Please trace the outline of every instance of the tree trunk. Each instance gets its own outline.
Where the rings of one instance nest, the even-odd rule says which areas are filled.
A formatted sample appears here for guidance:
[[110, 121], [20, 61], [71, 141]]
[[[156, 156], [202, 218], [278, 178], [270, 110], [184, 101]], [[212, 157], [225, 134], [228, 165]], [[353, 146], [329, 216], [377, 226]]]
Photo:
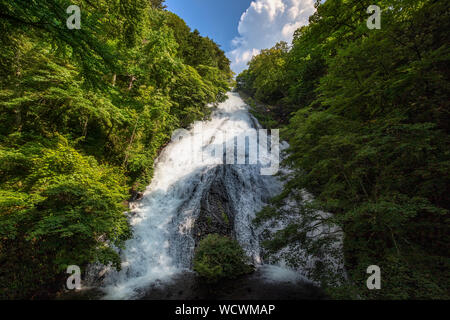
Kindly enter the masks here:
[[113, 75], [112, 84], [112, 86], [115, 87], [116, 83], [117, 75], [115, 72]]
[[[20, 49], [18, 49], [15, 56], [17, 66], [15, 74], [17, 82], [16, 85], [20, 92], [19, 95], [20, 97], [23, 93], [20, 87], [21, 68], [20, 59]], [[16, 115], [16, 123], [17, 131], [21, 131], [22, 127], [22, 110], [21, 106], [18, 106], [14, 111]]]
[[123, 164], [123, 166], [125, 166], [128, 160], [129, 156], [129, 151], [131, 148], [132, 144], [133, 144], [136, 132], [139, 120], [139, 118], [137, 118], [134, 129], [127, 148], [124, 161]]
[[128, 88], [128, 92], [129, 91], [132, 89], [133, 83], [136, 79], [136, 77], [134, 76], [130, 76], [130, 80]]
[[82, 133], [83, 137], [86, 137], [87, 133], [87, 129], [89, 118], [90, 117], [86, 117], [86, 119], [83, 126], [83, 131]]

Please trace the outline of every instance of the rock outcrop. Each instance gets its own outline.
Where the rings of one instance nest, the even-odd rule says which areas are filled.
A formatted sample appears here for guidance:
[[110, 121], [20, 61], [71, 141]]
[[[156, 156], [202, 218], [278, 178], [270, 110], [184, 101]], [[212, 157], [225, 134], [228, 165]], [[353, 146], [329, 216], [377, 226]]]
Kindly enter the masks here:
[[193, 234], [196, 244], [205, 237], [210, 234], [217, 234], [235, 239], [234, 226], [234, 220], [235, 216], [225, 183], [224, 182], [224, 168], [219, 168], [216, 169], [219, 171], [209, 189], [205, 193], [202, 198], [200, 212], [195, 222]]

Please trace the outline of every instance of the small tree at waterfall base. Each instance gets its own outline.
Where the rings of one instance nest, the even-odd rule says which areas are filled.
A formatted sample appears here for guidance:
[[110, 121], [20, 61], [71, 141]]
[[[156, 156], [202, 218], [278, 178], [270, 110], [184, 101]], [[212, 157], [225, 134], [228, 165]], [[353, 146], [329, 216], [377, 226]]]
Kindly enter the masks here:
[[204, 279], [209, 283], [216, 283], [222, 279], [231, 279], [241, 275], [249, 273], [253, 271], [252, 267], [246, 263], [246, 257], [244, 252], [237, 241], [215, 234], [210, 234], [200, 242], [194, 257], [194, 270]]

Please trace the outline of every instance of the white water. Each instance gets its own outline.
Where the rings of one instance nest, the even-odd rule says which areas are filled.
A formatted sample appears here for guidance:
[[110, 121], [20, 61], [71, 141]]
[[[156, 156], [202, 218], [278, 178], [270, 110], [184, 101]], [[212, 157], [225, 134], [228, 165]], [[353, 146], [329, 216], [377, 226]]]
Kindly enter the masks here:
[[[281, 191], [282, 185], [275, 176], [263, 176], [260, 171], [261, 165], [236, 165], [204, 164], [213, 162], [224, 155], [205, 154], [204, 150], [215, 147], [214, 143], [221, 134], [236, 136], [243, 135], [247, 130], [259, 126], [257, 122], [249, 113], [245, 104], [237, 93], [229, 93], [229, 99], [219, 105], [212, 115], [211, 120], [195, 123], [190, 131], [193, 135], [193, 139], [183, 139], [170, 143], [162, 152], [155, 165], [154, 178], [144, 194], [144, 198], [132, 212], [131, 222], [135, 237], [126, 243], [126, 248], [122, 253], [123, 263], [121, 272], [110, 272], [107, 276], [105, 290], [107, 299], [128, 299], [137, 298], [149, 285], [169, 280], [173, 276], [190, 268], [194, 245], [194, 240], [191, 234], [195, 219], [199, 213], [202, 196], [207, 192], [217, 175], [221, 175], [236, 214], [234, 222], [236, 237], [248, 255], [255, 264], [261, 264], [259, 243], [251, 222], [256, 212], [260, 210], [269, 199]], [[203, 157], [203, 161], [192, 161]]]

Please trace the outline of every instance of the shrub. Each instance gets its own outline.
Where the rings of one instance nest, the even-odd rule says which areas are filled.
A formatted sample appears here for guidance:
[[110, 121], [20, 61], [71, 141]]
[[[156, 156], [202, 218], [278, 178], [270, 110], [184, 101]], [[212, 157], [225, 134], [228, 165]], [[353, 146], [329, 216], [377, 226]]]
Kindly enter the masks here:
[[194, 256], [194, 270], [203, 278], [208, 282], [215, 283], [224, 278], [235, 278], [240, 275], [250, 273], [253, 269], [251, 266], [246, 264], [246, 257], [244, 252], [237, 241], [216, 234], [212, 234], [201, 240]]

